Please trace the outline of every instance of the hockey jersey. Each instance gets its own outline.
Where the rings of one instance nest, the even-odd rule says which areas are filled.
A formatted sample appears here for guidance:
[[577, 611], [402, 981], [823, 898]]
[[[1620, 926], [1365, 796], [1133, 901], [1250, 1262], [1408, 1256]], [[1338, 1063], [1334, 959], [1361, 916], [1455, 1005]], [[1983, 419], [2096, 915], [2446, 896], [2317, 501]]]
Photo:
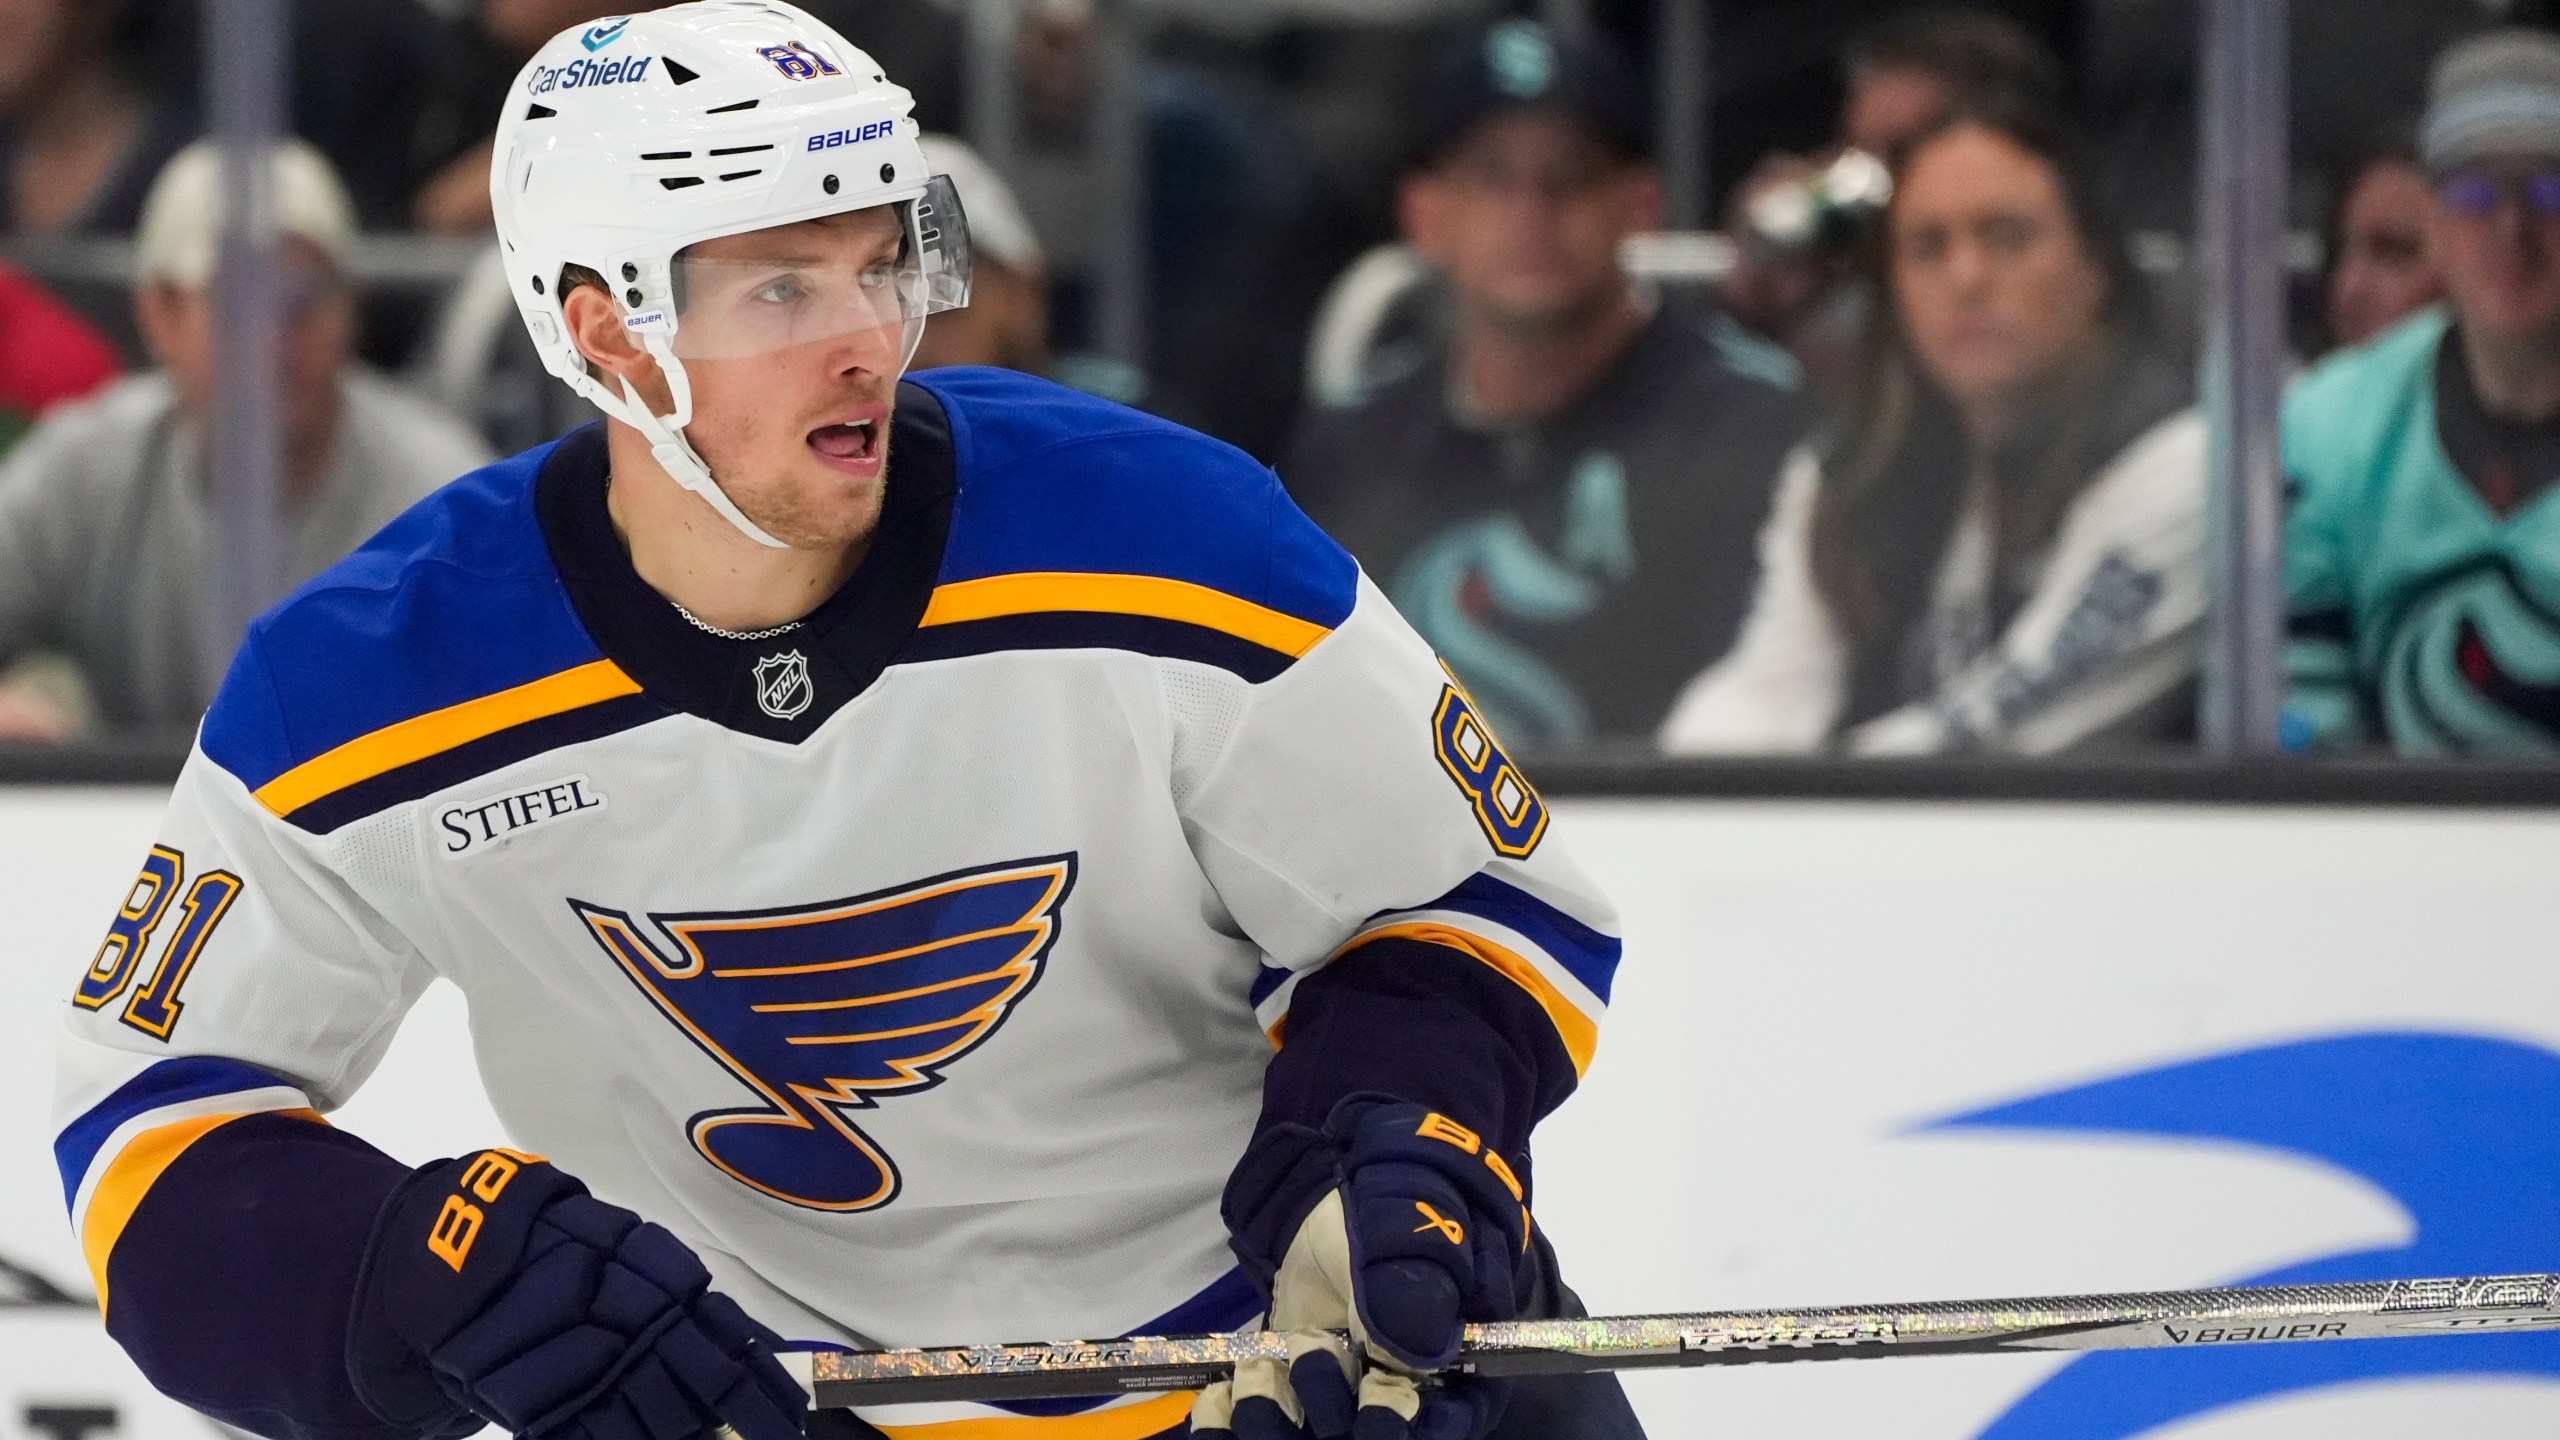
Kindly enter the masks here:
[[[1588, 1064], [1618, 951], [1610, 908], [1562, 851], [1545, 806], [1436, 657], [1258, 464], [1193, 432], [1004, 371], [930, 371], [901, 386], [884, 517], [861, 569], [799, 627], [753, 642], [698, 631], [638, 579], [609, 526], [605, 437], [592, 428], [458, 480], [255, 624], [202, 728], [161, 832], [64, 1015], [56, 1157], [110, 1328], [166, 1391], [269, 1435], [365, 1432], [330, 1346], [373, 1209], [406, 1170], [321, 1119], [361, 1086], [420, 990], [441, 975], [467, 994], [479, 1074], [514, 1146], [540, 1154], [694, 1245], [726, 1292], [791, 1341], [861, 1346], [1234, 1328], [1261, 1308], [1227, 1252], [1217, 1197], [1257, 1123], [1318, 1120], [1341, 1093], [1385, 1090], [1464, 1116], [1527, 1168], [1527, 1131]], [[1140, 1438], [1181, 1426], [1181, 1396], [1089, 1406], [907, 1407], [865, 1416], [892, 1436]]]
[[2548, 755], [2560, 746], [2560, 491], [2546, 472], [2504, 509], [2466, 478], [2456, 454], [2463, 430], [2485, 425], [2442, 309], [2429, 309], [2365, 345], [2330, 358], [2295, 382], [2285, 401], [2281, 443], [2291, 499], [2284, 534], [2284, 571], [2290, 612], [2284, 728], [2290, 748], [2343, 748], [2380, 741], [2407, 755]]

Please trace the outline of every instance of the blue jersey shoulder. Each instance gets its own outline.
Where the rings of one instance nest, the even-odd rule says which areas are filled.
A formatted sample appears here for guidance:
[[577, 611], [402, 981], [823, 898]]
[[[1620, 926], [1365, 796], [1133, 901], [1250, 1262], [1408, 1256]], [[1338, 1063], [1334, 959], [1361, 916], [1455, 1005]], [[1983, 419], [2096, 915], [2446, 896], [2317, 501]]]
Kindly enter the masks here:
[[1018, 372], [971, 366], [924, 372], [909, 378], [936, 396], [948, 417], [956, 461], [958, 496], [939, 581], [948, 584], [1014, 574], [1054, 572], [1153, 576], [1207, 587], [1326, 628], [1337, 627], [1353, 608], [1358, 573], [1353, 559], [1300, 512], [1272, 472], [1236, 448], [1180, 425]]
[[603, 658], [572, 610], [552, 562], [534, 507], [535, 479], [556, 441], [470, 473], [420, 501], [350, 555], [302, 586], [252, 624], [204, 721], [200, 744], [206, 755], [253, 789], [348, 742], [414, 718], [522, 685]]

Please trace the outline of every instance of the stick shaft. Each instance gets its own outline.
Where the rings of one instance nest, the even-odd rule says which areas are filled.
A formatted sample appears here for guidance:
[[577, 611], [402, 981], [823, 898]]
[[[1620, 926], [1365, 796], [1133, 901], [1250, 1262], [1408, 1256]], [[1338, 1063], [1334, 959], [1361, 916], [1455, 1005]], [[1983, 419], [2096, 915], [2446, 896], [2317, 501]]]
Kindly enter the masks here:
[[[1471, 1324], [1455, 1369], [1490, 1375], [1535, 1375], [1639, 1368], [1982, 1352], [2221, 1347], [2287, 1342], [2496, 1334], [2560, 1328], [2560, 1273], [1790, 1310], [1760, 1310]], [[814, 1357], [813, 1388], [819, 1406], [1087, 1397], [1195, 1388], [1226, 1376], [1245, 1360], [1289, 1358], [1285, 1337], [1263, 1330], [1234, 1334], [826, 1353]]]

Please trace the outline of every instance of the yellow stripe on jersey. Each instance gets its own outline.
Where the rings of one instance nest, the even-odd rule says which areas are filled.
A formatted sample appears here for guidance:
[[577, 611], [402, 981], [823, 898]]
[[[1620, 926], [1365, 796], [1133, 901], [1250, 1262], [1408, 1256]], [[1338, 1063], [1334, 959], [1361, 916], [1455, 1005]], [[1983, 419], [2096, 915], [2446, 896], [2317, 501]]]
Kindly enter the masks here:
[[1411, 922], [1384, 926], [1363, 933], [1338, 955], [1377, 939], [1392, 937], [1408, 938], [1452, 948], [1474, 956], [1525, 989], [1545, 1011], [1558, 1033], [1579, 1076], [1586, 1072], [1597, 1046], [1597, 1023], [1566, 998], [1532, 963], [1512, 950], [1477, 935], [1441, 923]]
[[337, 791], [515, 726], [641, 691], [641, 687], [611, 661], [598, 660], [521, 685], [408, 719], [355, 738], [274, 778], [254, 793], [260, 804], [280, 818]]
[[935, 589], [920, 625], [926, 627], [1044, 612], [1086, 612], [1152, 617], [1212, 628], [1296, 659], [1329, 634], [1330, 629], [1205, 586], [1158, 576], [1098, 573], [1030, 572], [943, 584]]
[[108, 1304], [107, 1266], [111, 1252], [151, 1187], [187, 1148], [221, 1125], [255, 1114], [278, 1114], [322, 1124], [328, 1123], [313, 1110], [297, 1110], [224, 1113], [180, 1120], [143, 1131], [122, 1148], [101, 1175], [83, 1219], [80, 1241], [95, 1285], [102, 1316]]
[[1141, 1403], [1071, 1416], [1053, 1417], [1006, 1416], [911, 1425], [876, 1425], [887, 1440], [1147, 1440], [1186, 1422], [1195, 1392], [1178, 1392], [1155, 1397]]

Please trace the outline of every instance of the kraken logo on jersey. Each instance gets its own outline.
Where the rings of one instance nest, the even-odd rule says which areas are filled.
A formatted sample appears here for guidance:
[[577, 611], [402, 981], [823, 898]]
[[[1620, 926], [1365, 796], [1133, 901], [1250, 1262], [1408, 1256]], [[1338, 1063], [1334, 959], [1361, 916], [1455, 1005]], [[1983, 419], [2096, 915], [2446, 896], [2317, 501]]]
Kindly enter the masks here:
[[2419, 754], [2546, 751], [2560, 742], [2560, 606], [2548, 592], [2548, 582], [2503, 556], [2491, 556], [2431, 576], [2388, 621], [2375, 686], [2387, 731], [2404, 752]]
[[646, 920], [673, 944], [662, 949], [629, 914], [573, 899], [568, 903], [632, 981], [686, 1035], [761, 1098], [759, 1105], [701, 1112], [688, 1121], [688, 1137], [705, 1160], [745, 1185], [794, 1204], [832, 1211], [859, 1211], [890, 1203], [901, 1185], [895, 1163], [848, 1118], [883, 1096], [933, 1087], [945, 1068], [989, 1038], [1036, 981], [1057, 935], [1061, 908], [1075, 880], [1074, 855], [1004, 863], [854, 898], [775, 910], [648, 915]]

